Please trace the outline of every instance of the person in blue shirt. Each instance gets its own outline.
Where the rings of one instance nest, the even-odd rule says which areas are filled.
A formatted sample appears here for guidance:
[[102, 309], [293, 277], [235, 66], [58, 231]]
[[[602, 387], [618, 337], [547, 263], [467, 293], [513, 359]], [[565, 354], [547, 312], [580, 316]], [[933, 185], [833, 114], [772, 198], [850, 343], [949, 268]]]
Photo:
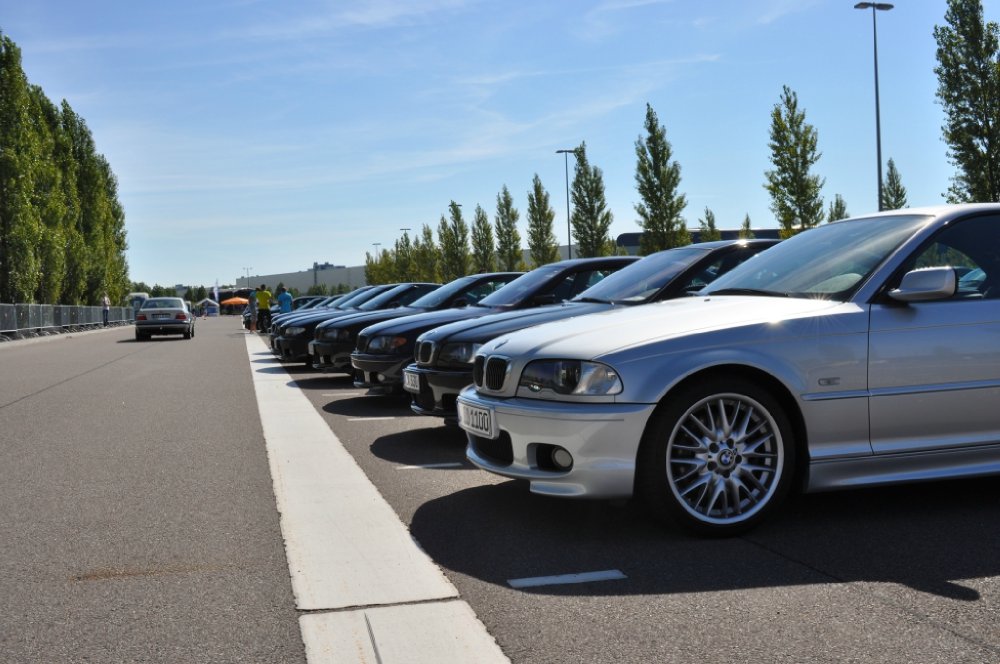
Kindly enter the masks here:
[[276, 299], [280, 307], [280, 311], [283, 313], [287, 313], [292, 311], [292, 305], [293, 297], [284, 286], [279, 288], [279, 293]]

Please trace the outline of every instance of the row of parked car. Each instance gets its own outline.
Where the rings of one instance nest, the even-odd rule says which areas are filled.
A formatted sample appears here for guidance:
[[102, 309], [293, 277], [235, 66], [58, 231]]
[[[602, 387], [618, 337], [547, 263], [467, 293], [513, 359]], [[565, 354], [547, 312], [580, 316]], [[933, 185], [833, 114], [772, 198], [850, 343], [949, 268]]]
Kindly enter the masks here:
[[282, 360], [353, 375], [355, 384], [381, 393], [408, 391], [413, 411], [458, 422], [468, 435], [467, 457], [477, 466], [500, 475], [529, 480], [531, 491], [552, 496], [618, 498], [639, 494], [657, 515], [707, 535], [730, 535], [746, 531], [774, 510], [791, 488], [821, 490], [1000, 472], [1000, 287], [1000, 205], [975, 205], [899, 211], [827, 224], [784, 241], [750, 240], [701, 243], [638, 258], [612, 257], [562, 261], [525, 273], [472, 274], [445, 285], [411, 283], [369, 287], [275, 318], [270, 331], [272, 349]]

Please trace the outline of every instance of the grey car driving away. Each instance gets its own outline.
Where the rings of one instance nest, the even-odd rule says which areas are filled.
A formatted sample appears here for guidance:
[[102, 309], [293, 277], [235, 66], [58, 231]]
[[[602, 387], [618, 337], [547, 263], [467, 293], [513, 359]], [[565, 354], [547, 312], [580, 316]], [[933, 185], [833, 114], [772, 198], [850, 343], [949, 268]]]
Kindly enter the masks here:
[[475, 465], [497, 474], [528, 480], [532, 492], [553, 496], [617, 498], [639, 495], [661, 518], [707, 535], [733, 535], [751, 528], [772, 513], [792, 488], [818, 491], [1000, 473], [1000, 209], [1000, 204], [978, 204], [902, 210], [827, 224], [796, 235], [720, 277], [697, 296], [551, 323], [496, 338], [479, 350], [474, 363], [474, 383], [458, 397], [459, 420], [468, 437], [467, 456]]

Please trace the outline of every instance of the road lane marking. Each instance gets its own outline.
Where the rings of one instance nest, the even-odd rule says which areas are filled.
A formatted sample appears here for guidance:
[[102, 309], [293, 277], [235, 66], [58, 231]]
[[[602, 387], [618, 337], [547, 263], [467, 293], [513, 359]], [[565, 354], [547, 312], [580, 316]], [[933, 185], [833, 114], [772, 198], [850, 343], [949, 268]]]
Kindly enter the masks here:
[[370, 417], [348, 418], [348, 422], [359, 422], [380, 421], [393, 420], [398, 419], [394, 416], [382, 416], [380, 417]]
[[601, 581], [628, 579], [620, 570], [606, 570], [601, 571], [573, 574], [515, 579], [507, 580], [510, 586], [516, 589], [543, 586], [585, 583]]
[[432, 469], [443, 468], [456, 468], [465, 466], [460, 462], [446, 462], [444, 463], [439, 463], [415, 465], [396, 466], [396, 470]]
[[[302, 391], [289, 384], [288, 373], [250, 364], [295, 599], [298, 610], [316, 612], [298, 618], [309, 664], [369, 661], [374, 653], [364, 616], [368, 615], [379, 653], [387, 661], [404, 661], [422, 664], [463, 664], [467, 662], [510, 663], [488, 632], [438, 566], [429, 558]], [[259, 338], [247, 336], [246, 347], [251, 356], [264, 345]], [[372, 653], [365, 660], [357, 655], [362, 652]]]

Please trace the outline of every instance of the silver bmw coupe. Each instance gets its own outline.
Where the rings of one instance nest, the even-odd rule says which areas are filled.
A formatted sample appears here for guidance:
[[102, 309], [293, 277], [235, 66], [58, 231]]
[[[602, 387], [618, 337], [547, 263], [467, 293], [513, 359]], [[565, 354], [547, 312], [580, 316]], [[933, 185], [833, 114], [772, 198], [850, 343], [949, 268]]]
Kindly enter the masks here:
[[775, 509], [793, 486], [815, 491], [1000, 473], [1000, 205], [979, 204], [896, 211], [831, 223], [801, 233], [747, 261], [693, 297], [555, 322], [504, 335], [483, 346], [475, 358], [474, 385], [464, 390], [458, 400], [460, 424], [468, 436], [467, 457], [480, 468], [505, 476], [529, 480], [532, 492], [554, 496], [616, 498], [639, 495], [663, 518], [707, 535], [734, 535], [753, 527]]

